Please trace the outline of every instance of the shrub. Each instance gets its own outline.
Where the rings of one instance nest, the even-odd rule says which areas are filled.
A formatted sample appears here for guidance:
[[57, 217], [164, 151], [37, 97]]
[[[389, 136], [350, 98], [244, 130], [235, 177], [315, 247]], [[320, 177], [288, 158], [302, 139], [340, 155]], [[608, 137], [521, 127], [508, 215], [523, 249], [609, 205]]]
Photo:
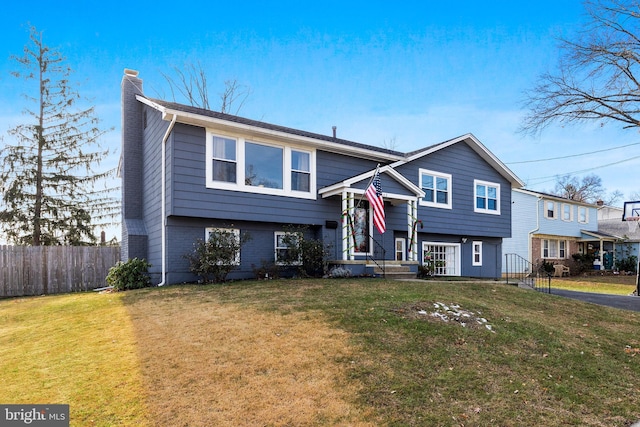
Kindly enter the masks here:
[[550, 262], [545, 261], [547, 260], [543, 260], [540, 266], [540, 271], [547, 274], [548, 275], [552, 275], [550, 274], [554, 273], [554, 265]]
[[576, 264], [575, 273], [581, 273], [585, 271], [589, 271], [593, 269], [593, 262], [595, 259], [595, 254], [582, 254], [576, 253], [571, 255]]
[[637, 267], [637, 258], [635, 255], [631, 255], [621, 260], [616, 260], [616, 262], [615, 267], [620, 271], [630, 272], [634, 272], [635, 274]]
[[423, 263], [418, 266], [418, 278], [425, 278], [432, 277], [436, 275], [436, 269], [440, 268], [445, 266], [445, 262], [441, 260], [434, 260], [432, 252], [428, 252], [424, 254]]
[[133, 289], [137, 289], [151, 286], [151, 282], [148, 273], [148, 269], [151, 265], [144, 259], [133, 258], [125, 262], [120, 261], [110, 269], [106, 279], [107, 284], [118, 291]]
[[282, 244], [288, 248], [277, 253], [277, 263], [285, 267], [295, 267], [300, 275], [304, 277], [321, 277], [324, 273], [326, 269], [326, 262], [328, 250], [320, 239], [305, 237], [308, 228], [303, 226], [298, 227], [292, 226], [288, 226], [285, 230], [285, 234], [282, 239]]
[[239, 235], [231, 230], [223, 229], [219, 229], [210, 233], [208, 240], [199, 240], [195, 243], [193, 252], [183, 256], [190, 261], [190, 271], [203, 279], [205, 283], [212, 282], [221, 282], [225, 281], [228, 274], [239, 266], [240, 261], [237, 257], [242, 246], [246, 241], [250, 240], [250, 236], [246, 233]]

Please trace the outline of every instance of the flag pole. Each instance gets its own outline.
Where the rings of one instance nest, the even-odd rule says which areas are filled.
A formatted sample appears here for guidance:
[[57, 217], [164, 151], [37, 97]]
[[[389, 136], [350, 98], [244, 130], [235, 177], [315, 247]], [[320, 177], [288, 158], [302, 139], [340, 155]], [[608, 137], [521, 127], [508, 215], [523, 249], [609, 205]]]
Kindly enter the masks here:
[[[366, 187], [365, 185], [365, 191], [372, 183], [375, 177], [379, 170], [380, 166], [379, 162], [376, 167], [375, 171], [367, 185]], [[361, 206], [360, 205], [362, 201], [365, 194], [364, 191], [360, 196], [360, 197], [356, 206], [354, 206], [354, 209], [356, 209]]]

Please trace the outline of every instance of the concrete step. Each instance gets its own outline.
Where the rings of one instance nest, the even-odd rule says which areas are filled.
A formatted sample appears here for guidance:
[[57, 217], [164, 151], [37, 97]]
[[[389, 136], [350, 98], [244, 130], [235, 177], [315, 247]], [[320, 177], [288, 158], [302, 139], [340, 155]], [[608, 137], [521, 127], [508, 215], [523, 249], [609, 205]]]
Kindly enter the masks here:
[[[395, 264], [385, 264], [385, 274], [386, 278], [393, 279], [414, 279], [418, 276], [416, 272], [411, 272], [411, 267], [403, 265]], [[375, 264], [369, 264], [366, 266], [373, 269], [374, 274], [379, 275], [383, 274], [382, 268]], [[382, 262], [380, 262], [380, 266], [383, 266]]]
[[[417, 277], [417, 273], [413, 272], [401, 272], [387, 271], [385, 275], [386, 280], [387, 279], [416, 279]], [[380, 275], [383, 273], [375, 273]]]

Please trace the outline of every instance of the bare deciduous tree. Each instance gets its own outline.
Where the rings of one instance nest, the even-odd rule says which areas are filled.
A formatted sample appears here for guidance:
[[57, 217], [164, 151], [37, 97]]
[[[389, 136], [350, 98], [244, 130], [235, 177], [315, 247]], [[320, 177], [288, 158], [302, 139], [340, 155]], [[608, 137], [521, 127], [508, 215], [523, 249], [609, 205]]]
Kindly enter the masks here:
[[[199, 61], [197, 65], [189, 64], [185, 66], [185, 72], [177, 67], [173, 68], [176, 78], [164, 73], [161, 74], [167, 82], [174, 102], [176, 101], [178, 95], [185, 99], [189, 105], [210, 110], [209, 91], [207, 75]], [[224, 81], [224, 91], [219, 94], [220, 104], [219, 111], [223, 113], [237, 115], [252, 92], [250, 87], [238, 83], [236, 79]]]
[[566, 175], [558, 178], [555, 187], [553, 194], [557, 196], [580, 202], [590, 203], [594, 203], [601, 200], [608, 205], [612, 205], [622, 197], [622, 194], [617, 190], [612, 193], [607, 194], [600, 177], [594, 174], [584, 176], [580, 181], [576, 176]]
[[235, 79], [225, 81], [225, 90], [220, 95], [221, 105], [220, 112], [230, 114], [237, 115], [252, 92], [250, 87], [244, 85], [240, 85]]
[[197, 68], [193, 63], [186, 66], [187, 73], [183, 72], [179, 67], [172, 68], [177, 76], [178, 81], [167, 74], [161, 73], [169, 85], [174, 102], [176, 99], [175, 93], [176, 91], [185, 98], [190, 105], [206, 109], [210, 109], [208, 94], [208, 90], [206, 74], [203, 69], [199, 62]]
[[602, 125], [610, 120], [619, 123], [625, 128], [640, 127], [640, 16], [640, 2], [633, 0], [596, 0], [584, 2], [589, 21], [574, 40], [560, 39], [561, 57], [557, 72], [540, 75], [536, 86], [527, 92], [525, 104], [529, 111], [522, 124], [521, 131], [535, 135], [552, 122], [564, 124], [580, 122], [600, 121]]

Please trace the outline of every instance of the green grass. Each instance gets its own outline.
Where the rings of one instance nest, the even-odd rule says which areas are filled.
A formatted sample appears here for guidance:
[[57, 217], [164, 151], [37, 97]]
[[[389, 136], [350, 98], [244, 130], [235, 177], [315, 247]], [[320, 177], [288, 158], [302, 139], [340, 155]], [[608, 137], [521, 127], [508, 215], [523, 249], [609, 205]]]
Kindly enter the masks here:
[[[496, 283], [475, 284], [451, 282], [397, 282], [377, 280], [339, 280], [324, 282], [278, 282], [234, 285], [210, 289], [222, 300], [278, 311], [300, 310], [305, 311], [319, 310], [327, 314], [342, 328], [350, 332], [361, 351], [350, 372], [352, 378], [364, 384], [359, 403], [373, 406], [389, 425], [574, 425], [615, 426], [640, 419], [640, 410], [636, 403], [640, 387], [640, 368], [634, 355], [624, 350], [639, 347], [637, 335], [640, 319], [638, 314], [595, 306], [544, 294], [521, 290]], [[417, 302], [456, 304], [467, 310], [481, 313], [494, 328], [495, 333], [482, 329], [463, 328], [456, 322], [445, 323], [426, 318], [398, 316], [397, 309]]]
[[[627, 426], [640, 419], [637, 397], [640, 393], [640, 314], [604, 307], [520, 289], [495, 282], [478, 283], [425, 281], [405, 282], [376, 279], [341, 279], [337, 280], [291, 280], [238, 282], [224, 285], [155, 288], [110, 295], [85, 294], [0, 301], [0, 383], [11, 385], [0, 389], [0, 402], [25, 402], [71, 403], [71, 413], [95, 423], [78, 423], [74, 425], [111, 425], [144, 424], [148, 417], [136, 354], [141, 354], [130, 328], [151, 327], [142, 310], [131, 310], [141, 304], [169, 304], [188, 314], [191, 307], [210, 304], [211, 309], [233, 306], [248, 313], [258, 311], [280, 315], [299, 314], [315, 319], [319, 316], [346, 333], [355, 351], [347, 356], [335, 354], [335, 362], [345, 368], [348, 381], [359, 385], [356, 403], [379, 424], [394, 426], [521, 426], [526, 425]], [[463, 326], [457, 321], [444, 322], [432, 316], [417, 313], [417, 308], [430, 312], [436, 302], [455, 305], [485, 319], [493, 328]], [[208, 397], [190, 389], [201, 403]], [[135, 318], [127, 318], [126, 312], [137, 312]], [[170, 317], [155, 322], [172, 322]]]
[[553, 278], [551, 285], [554, 288], [584, 292], [623, 295], [629, 295], [636, 290], [636, 275], [593, 275], [591, 276], [577, 276], [561, 278]]
[[23, 404], [70, 404], [70, 415], [73, 420], [72, 425], [85, 426], [135, 426], [146, 425], [144, 405], [144, 397], [132, 328], [121, 294], [100, 295], [92, 293], [40, 297], [18, 298], [0, 301], [0, 402]]

